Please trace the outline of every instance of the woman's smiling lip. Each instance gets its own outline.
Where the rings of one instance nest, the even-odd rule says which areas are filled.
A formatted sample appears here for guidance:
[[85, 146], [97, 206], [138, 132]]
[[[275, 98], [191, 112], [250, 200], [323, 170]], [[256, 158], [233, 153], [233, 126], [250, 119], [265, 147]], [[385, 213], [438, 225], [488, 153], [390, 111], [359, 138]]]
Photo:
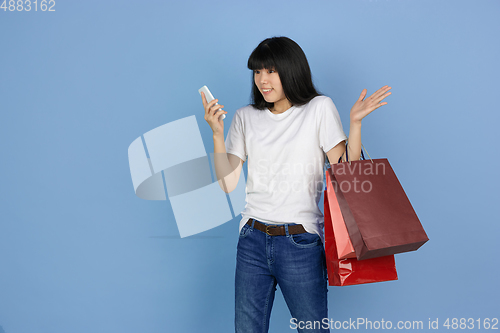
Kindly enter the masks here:
[[262, 88], [261, 90], [263, 94], [267, 94], [271, 92], [272, 90], [272, 88]]

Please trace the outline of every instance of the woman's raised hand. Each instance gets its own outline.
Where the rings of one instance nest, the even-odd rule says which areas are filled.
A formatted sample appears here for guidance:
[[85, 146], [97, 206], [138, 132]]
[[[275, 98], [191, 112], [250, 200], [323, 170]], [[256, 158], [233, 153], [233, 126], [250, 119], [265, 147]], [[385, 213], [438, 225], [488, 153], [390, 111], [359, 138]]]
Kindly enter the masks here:
[[227, 112], [221, 109], [225, 106], [216, 104], [218, 101], [218, 99], [214, 99], [209, 104], [206, 99], [205, 94], [201, 91], [201, 96], [203, 104], [205, 110], [205, 114], [204, 118], [210, 126], [212, 130], [214, 135], [223, 135], [224, 129], [224, 124], [223, 120], [218, 118], [223, 114], [227, 114]]
[[388, 91], [392, 88], [386, 85], [375, 92], [372, 95], [365, 99], [367, 92], [364, 88], [359, 98], [351, 109], [350, 114], [350, 118], [351, 122], [360, 123], [363, 118], [373, 111], [381, 106], [386, 105], [388, 102], [380, 102], [392, 93]]

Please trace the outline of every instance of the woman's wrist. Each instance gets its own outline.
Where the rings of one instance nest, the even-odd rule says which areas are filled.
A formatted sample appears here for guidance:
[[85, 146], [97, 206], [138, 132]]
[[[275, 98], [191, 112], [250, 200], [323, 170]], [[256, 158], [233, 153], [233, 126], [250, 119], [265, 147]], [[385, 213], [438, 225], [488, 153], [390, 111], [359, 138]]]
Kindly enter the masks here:
[[224, 141], [224, 137], [222, 133], [214, 133], [213, 136], [213, 140], [216, 141], [220, 141], [220, 140]]
[[350, 122], [350, 126], [351, 130], [353, 128], [361, 128], [362, 123], [361, 120], [352, 120], [351, 118]]

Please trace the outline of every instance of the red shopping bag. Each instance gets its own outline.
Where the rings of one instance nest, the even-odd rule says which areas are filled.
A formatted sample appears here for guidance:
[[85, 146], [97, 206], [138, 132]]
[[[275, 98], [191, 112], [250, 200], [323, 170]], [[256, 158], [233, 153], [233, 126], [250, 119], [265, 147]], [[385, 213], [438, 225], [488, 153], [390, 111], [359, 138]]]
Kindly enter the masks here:
[[385, 256], [377, 258], [369, 259], [360, 261], [355, 258], [345, 259], [339, 259], [337, 253], [330, 212], [328, 208], [328, 196], [325, 190], [324, 196], [325, 200], [324, 218], [325, 220], [325, 248], [327, 267], [329, 285], [334, 286], [340, 286], [380, 282], [394, 280], [398, 280], [395, 262], [394, 255]]
[[329, 215], [330, 214], [333, 231], [335, 238], [338, 259], [355, 258], [356, 254], [353, 247], [338, 203], [335, 194], [331, 181], [330, 176], [328, 172], [325, 173], [326, 179], [327, 189], [325, 192], [325, 196], [329, 197], [325, 201], [324, 209], [329, 211]]
[[328, 172], [353, 246], [358, 260], [367, 259], [416, 250], [429, 240], [408, 198], [387, 159], [370, 159], [333, 164]]

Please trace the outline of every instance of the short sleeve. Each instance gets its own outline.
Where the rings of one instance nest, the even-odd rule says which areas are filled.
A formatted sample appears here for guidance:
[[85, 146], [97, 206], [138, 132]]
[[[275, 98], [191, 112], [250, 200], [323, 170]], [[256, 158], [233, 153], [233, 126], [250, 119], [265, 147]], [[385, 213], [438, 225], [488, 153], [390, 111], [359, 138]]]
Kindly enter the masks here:
[[333, 148], [339, 143], [347, 139], [342, 127], [341, 120], [337, 109], [330, 97], [325, 97], [318, 107], [319, 107], [318, 113], [319, 117], [319, 129], [318, 133], [320, 146], [325, 153], [326, 153]]
[[239, 109], [235, 114], [232, 120], [225, 142], [226, 152], [237, 156], [244, 161], [246, 161], [247, 152], [246, 151], [244, 129], [243, 123]]

